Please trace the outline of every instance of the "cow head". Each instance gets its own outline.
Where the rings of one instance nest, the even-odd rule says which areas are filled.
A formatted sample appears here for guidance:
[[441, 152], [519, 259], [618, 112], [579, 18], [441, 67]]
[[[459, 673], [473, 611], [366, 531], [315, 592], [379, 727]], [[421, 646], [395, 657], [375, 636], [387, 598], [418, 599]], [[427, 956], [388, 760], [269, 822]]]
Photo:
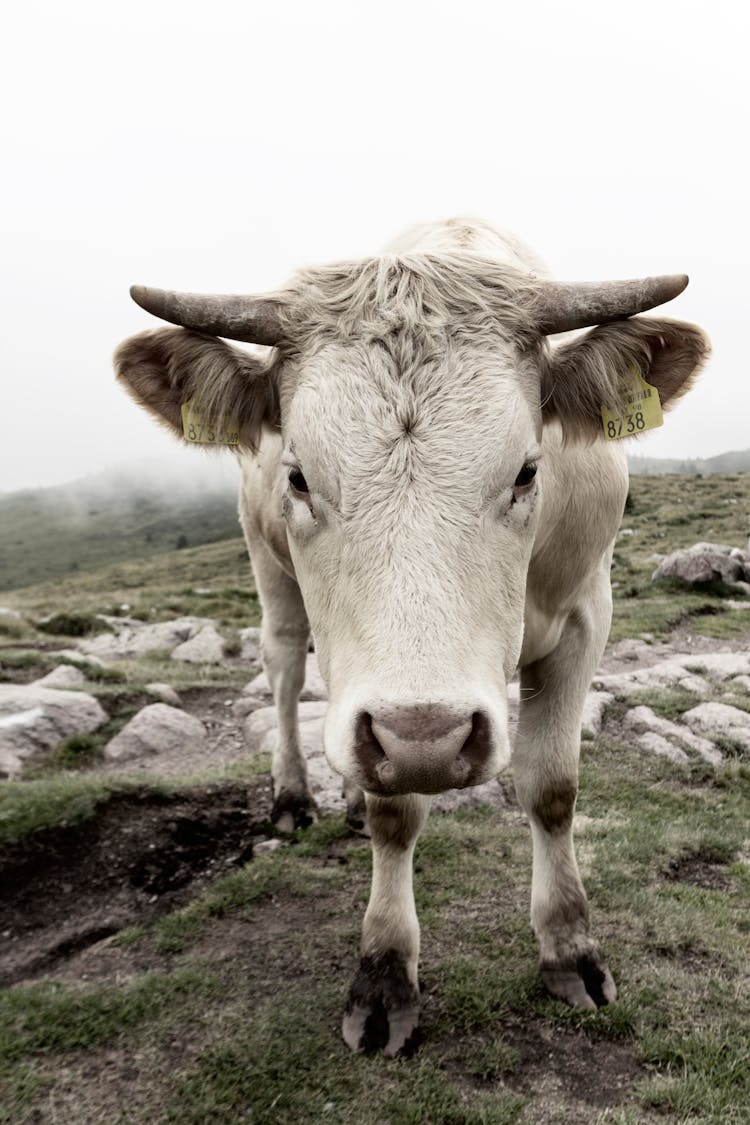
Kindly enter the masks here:
[[[544, 421], [557, 418], [569, 438], [592, 439], [601, 427], [601, 407], [618, 405], [622, 374], [633, 364], [669, 404], [685, 389], [708, 348], [701, 330], [685, 323], [627, 318], [676, 296], [688, 281], [681, 277], [595, 285], [560, 285], [468, 253], [389, 256], [304, 272], [285, 291], [267, 298], [206, 297], [135, 288], [133, 296], [146, 310], [184, 327], [145, 333], [126, 341], [115, 355], [118, 375], [136, 399], [181, 434], [181, 405], [190, 399], [215, 420], [238, 419], [243, 446], [257, 449], [264, 427], [280, 432], [283, 440], [281, 502], [291, 557], [305, 601], [330, 697], [325, 748], [333, 766], [361, 787], [378, 793], [430, 792], [487, 781], [509, 761], [505, 683], [517, 664], [522, 640], [525, 588], [544, 484], [541, 438]], [[592, 332], [554, 350], [547, 335], [595, 324]], [[218, 336], [273, 346], [264, 358], [231, 347]]]

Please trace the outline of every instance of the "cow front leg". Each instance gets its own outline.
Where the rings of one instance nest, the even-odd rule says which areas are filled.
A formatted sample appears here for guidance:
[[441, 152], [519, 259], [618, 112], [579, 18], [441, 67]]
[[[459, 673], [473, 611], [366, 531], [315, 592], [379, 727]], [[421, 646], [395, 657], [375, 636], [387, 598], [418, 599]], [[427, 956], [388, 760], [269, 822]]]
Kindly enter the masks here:
[[275, 561], [263, 543], [248, 540], [252, 564], [263, 611], [261, 634], [261, 655], [278, 714], [278, 737], [272, 753], [273, 802], [271, 818], [283, 832], [310, 825], [315, 818], [316, 806], [309, 788], [306, 762], [301, 749], [298, 716], [298, 699], [304, 685], [309, 634], [309, 625], [299, 586]]
[[406, 1047], [418, 1024], [419, 1016], [418, 964], [420, 933], [413, 892], [413, 855], [416, 842], [429, 813], [431, 798], [419, 795], [383, 798], [366, 794], [367, 818], [372, 840], [373, 867], [371, 893], [363, 924], [360, 965], [349, 993], [342, 1028], [345, 1043], [354, 1051], [372, 1051], [381, 1048], [387, 1057], [394, 1057]]
[[572, 615], [557, 649], [549, 656], [523, 669], [521, 677], [521, 706], [513, 765], [517, 794], [530, 822], [533, 844], [531, 920], [540, 947], [540, 971], [544, 984], [555, 997], [591, 1010], [616, 1000], [616, 987], [598, 946], [590, 935], [588, 904], [575, 857], [572, 828], [576, 796], [582, 710], [590, 680], [603, 647], [601, 613]]

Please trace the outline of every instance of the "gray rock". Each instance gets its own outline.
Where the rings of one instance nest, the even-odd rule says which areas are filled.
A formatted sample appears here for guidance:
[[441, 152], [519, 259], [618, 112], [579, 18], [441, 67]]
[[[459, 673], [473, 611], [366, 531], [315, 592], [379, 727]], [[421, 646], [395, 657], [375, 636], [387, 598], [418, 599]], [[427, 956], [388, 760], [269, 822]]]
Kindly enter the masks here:
[[116, 634], [108, 633], [78, 641], [78, 649], [85, 654], [97, 656], [101, 659], [108, 660], [131, 659], [162, 650], [172, 651], [175, 647], [192, 638], [206, 625], [215, 626], [213, 619], [189, 616], [173, 620], [149, 624], [133, 621], [125, 624], [121, 618], [112, 618], [113, 627], [117, 630]]
[[213, 624], [206, 624], [195, 635], [174, 649], [171, 654], [172, 660], [194, 663], [220, 663], [224, 658], [224, 641]]
[[590, 691], [587, 696], [584, 705], [581, 735], [583, 739], [593, 739], [600, 731], [602, 726], [604, 713], [608, 705], [614, 701], [614, 695], [606, 691]]
[[431, 810], [440, 813], [454, 812], [459, 809], [471, 809], [479, 807], [489, 807], [497, 809], [506, 809], [509, 805], [505, 789], [496, 778], [483, 784], [463, 789], [453, 789], [437, 795], [433, 798]]
[[[653, 732], [675, 744], [675, 740], [698, 752], [704, 759], [712, 764], [717, 764], [723, 759], [720, 751], [708, 740], [696, 735], [686, 726], [673, 722], [655, 714], [651, 708], [644, 706], [639, 706], [627, 712], [624, 719], [624, 725], [641, 734]], [[677, 744], [676, 749], [682, 751], [682, 747]]]
[[3, 617], [20, 621], [22, 616], [19, 612], [8, 607], [0, 606], [0, 617]]
[[35, 682], [35, 686], [55, 688], [78, 688], [86, 684], [86, 678], [80, 669], [69, 664], [61, 664]]
[[673, 762], [683, 764], [689, 761], [687, 753], [654, 731], [647, 731], [637, 736], [636, 741], [639, 746], [648, 753], [667, 758]]
[[729, 553], [730, 549], [711, 544], [699, 544], [687, 550], [679, 550], [670, 554], [661, 562], [652, 575], [652, 582], [668, 578], [677, 579], [691, 586], [698, 586], [711, 582], [722, 582], [731, 586], [739, 582], [746, 582], [750, 577], [750, 566], [740, 558], [732, 557]]
[[242, 659], [251, 662], [259, 662], [261, 657], [260, 646], [260, 629], [256, 627], [248, 627], [239, 630], [238, 634], [241, 645], [240, 655]]
[[20, 760], [34, 753], [51, 750], [64, 739], [76, 734], [91, 733], [107, 721], [108, 716], [96, 699], [85, 692], [61, 690], [35, 684], [26, 685], [0, 684], [0, 752]]
[[668, 660], [659, 662], [647, 668], [641, 668], [625, 673], [617, 673], [595, 676], [593, 683], [594, 689], [609, 691], [616, 695], [626, 695], [631, 692], [656, 686], [667, 687], [679, 686], [697, 695], [706, 695], [710, 690], [708, 683], [702, 676], [688, 671], [682, 661], [697, 663], [697, 657], [680, 655]]
[[140, 710], [105, 747], [105, 756], [112, 760], [122, 761], [149, 755], [178, 750], [188, 743], [202, 742], [207, 735], [203, 722], [181, 710], [162, 703], [154, 703]]
[[746, 692], [750, 692], [750, 675], [739, 675], [732, 678], [729, 682], [729, 686], [734, 689], [738, 688]]
[[730, 705], [718, 702], [705, 702], [684, 713], [682, 717], [684, 722], [693, 730], [716, 737], [723, 737], [731, 740], [746, 751], [750, 751], [750, 713]]
[[175, 689], [167, 683], [153, 682], [145, 685], [145, 690], [150, 694], [154, 696], [161, 702], [176, 707], [181, 707], [181, 700], [179, 695]]

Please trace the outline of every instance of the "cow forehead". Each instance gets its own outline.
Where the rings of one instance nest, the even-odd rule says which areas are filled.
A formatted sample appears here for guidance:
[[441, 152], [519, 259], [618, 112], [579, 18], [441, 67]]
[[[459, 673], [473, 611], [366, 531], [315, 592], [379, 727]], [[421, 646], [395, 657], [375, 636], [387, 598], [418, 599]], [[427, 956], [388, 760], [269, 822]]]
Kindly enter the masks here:
[[539, 378], [534, 363], [520, 360], [512, 345], [500, 337], [489, 346], [449, 340], [441, 347], [418, 350], [398, 343], [364, 342], [331, 343], [300, 364], [286, 395], [284, 435], [306, 469], [313, 463], [323, 472], [345, 472], [348, 465], [357, 469], [388, 460], [398, 466], [409, 449], [411, 463], [421, 463], [425, 471], [454, 473], [465, 463], [475, 475], [477, 462], [484, 460], [489, 471], [496, 471], [500, 462], [522, 459], [539, 434]]

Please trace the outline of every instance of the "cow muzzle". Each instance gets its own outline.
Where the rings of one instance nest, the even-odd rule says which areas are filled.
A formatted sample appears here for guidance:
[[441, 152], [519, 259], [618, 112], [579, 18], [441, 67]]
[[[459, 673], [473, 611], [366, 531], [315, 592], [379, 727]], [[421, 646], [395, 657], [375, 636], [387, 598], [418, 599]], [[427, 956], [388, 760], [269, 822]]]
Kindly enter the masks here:
[[406, 705], [380, 704], [359, 711], [354, 722], [353, 752], [360, 783], [365, 789], [376, 794], [431, 793], [474, 785], [487, 780], [504, 764], [498, 752], [498, 742], [494, 726], [486, 710], [435, 702], [425, 702]]

